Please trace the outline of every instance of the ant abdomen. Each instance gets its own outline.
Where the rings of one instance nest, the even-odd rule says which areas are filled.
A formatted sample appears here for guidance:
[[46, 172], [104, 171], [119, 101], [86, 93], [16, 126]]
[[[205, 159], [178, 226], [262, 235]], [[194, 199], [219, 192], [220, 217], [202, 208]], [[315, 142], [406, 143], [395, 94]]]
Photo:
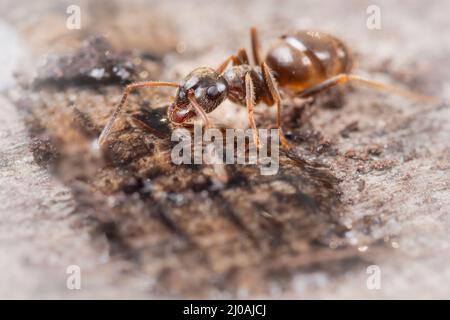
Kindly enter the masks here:
[[311, 31], [300, 31], [282, 36], [272, 45], [267, 54], [265, 61], [272, 71], [280, 87], [282, 87], [297, 92], [305, 89], [336, 75], [350, 72], [352, 64], [352, 59], [348, 50], [344, 44], [338, 39], [326, 33]]

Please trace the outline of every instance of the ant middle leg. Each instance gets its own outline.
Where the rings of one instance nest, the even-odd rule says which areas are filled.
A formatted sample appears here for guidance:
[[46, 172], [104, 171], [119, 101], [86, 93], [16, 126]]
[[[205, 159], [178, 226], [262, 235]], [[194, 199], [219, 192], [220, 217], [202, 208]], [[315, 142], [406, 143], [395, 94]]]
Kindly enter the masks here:
[[237, 56], [241, 63], [242, 64], [249, 64], [249, 60], [247, 52], [245, 48], [242, 48], [238, 50]]
[[282, 129], [281, 120], [281, 113], [282, 103], [279, 91], [277, 87], [276, 82], [269, 68], [266, 63], [262, 63], [263, 76], [266, 83], [269, 89], [272, 98], [276, 105], [277, 109], [277, 118], [276, 122], [280, 141], [283, 147], [287, 149], [291, 149], [291, 146], [285, 137]]
[[222, 74], [226, 69], [230, 62], [233, 66], [245, 64], [249, 64], [249, 61], [247, 53], [245, 49], [241, 48], [240, 50], [239, 48], [237, 55], [233, 55], [229, 57], [222, 63], [220, 65], [216, 70], [219, 74]]
[[98, 146], [102, 146], [106, 140], [117, 117], [125, 104], [127, 98], [130, 93], [138, 88], [147, 87], [154, 87], [163, 86], [174, 87], [178, 88], [178, 84], [168, 82], [154, 81], [149, 81], [147, 82], [139, 82], [127, 85], [125, 89], [121, 100], [119, 104], [115, 109], [109, 119], [107, 123], [101, 133], [98, 139]]

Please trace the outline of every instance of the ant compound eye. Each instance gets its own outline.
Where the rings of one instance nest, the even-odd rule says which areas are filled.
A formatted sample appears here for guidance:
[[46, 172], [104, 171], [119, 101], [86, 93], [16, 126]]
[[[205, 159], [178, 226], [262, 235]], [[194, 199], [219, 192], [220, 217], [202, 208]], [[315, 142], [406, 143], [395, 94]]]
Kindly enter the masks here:
[[206, 94], [207, 92], [208, 97], [213, 98], [217, 97], [221, 92], [219, 90], [217, 86], [211, 86], [207, 89]]
[[178, 95], [179, 98], [181, 99], [185, 99], [186, 97], [186, 92], [183, 90], [179, 90]]
[[220, 82], [216, 84], [207, 88], [206, 93], [210, 98], [215, 98], [221, 95], [226, 90], [226, 86], [222, 83]]

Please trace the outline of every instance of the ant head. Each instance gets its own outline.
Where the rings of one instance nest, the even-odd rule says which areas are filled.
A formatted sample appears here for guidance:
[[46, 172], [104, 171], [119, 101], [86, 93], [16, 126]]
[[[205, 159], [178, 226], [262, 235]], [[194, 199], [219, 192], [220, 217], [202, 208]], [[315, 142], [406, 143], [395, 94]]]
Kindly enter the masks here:
[[196, 115], [196, 113], [189, 98], [190, 93], [207, 114], [212, 111], [224, 101], [228, 93], [228, 85], [225, 79], [213, 69], [209, 68], [197, 68], [187, 75], [180, 85], [178, 89], [174, 103], [169, 107], [169, 118], [171, 122], [182, 123]]

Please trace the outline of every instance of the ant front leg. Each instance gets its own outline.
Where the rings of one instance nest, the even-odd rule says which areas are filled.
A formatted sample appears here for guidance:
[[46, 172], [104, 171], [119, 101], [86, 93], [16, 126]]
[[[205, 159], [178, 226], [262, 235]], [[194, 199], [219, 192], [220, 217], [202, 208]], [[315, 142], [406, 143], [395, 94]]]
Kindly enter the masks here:
[[[228, 176], [223, 163], [223, 159], [217, 158], [217, 154], [214, 146], [213, 149], [210, 149], [210, 152], [205, 155], [213, 166], [215, 174], [215, 178], [222, 183], [226, 183], [228, 180]], [[202, 120], [206, 129], [208, 129], [212, 127], [206, 112], [200, 105], [196, 99], [194, 91], [190, 90], [187, 95], [190, 102], [197, 114]]]
[[101, 133], [98, 139], [98, 146], [102, 146], [106, 140], [116, 119], [123, 107], [126, 101], [129, 94], [133, 91], [138, 88], [147, 87], [157, 87], [159, 86], [178, 87], [178, 84], [166, 82], [154, 81], [149, 81], [147, 82], [139, 82], [127, 85], [125, 89], [121, 100], [119, 104], [114, 111], [110, 117], [107, 123]]
[[269, 89], [272, 98], [276, 105], [277, 109], [277, 127], [281, 144], [287, 149], [291, 149], [291, 146], [285, 137], [282, 130], [281, 119], [281, 110], [282, 106], [280, 94], [276, 84], [276, 82], [269, 68], [264, 61], [261, 68], [263, 72], [264, 79]]
[[252, 129], [254, 142], [257, 148], [259, 149], [261, 145], [261, 144], [253, 113], [255, 102], [254, 91], [254, 87], [253, 82], [251, 78], [250, 73], [245, 74], [245, 82], [246, 94], [245, 96], [246, 100], [246, 104], [249, 122], [250, 126]]
[[195, 94], [193, 90], [190, 90], [188, 93], [188, 98], [195, 111], [197, 114], [202, 120], [204, 124], [205, 128], [211, 128], [211, 124], [208, 117], [206, 112], [205, 111], [200, 105], [197, 101], [195, 97]]

